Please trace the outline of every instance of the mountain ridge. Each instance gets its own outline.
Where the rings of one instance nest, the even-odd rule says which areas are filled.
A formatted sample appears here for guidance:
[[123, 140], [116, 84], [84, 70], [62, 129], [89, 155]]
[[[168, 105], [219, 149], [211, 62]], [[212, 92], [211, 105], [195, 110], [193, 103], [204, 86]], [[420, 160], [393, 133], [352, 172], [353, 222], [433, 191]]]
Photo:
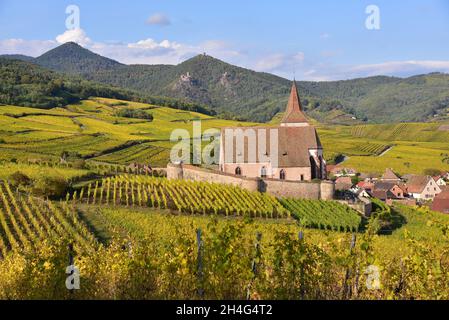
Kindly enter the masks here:
[[[148, 95], [169, 97], [209, 106], [224, 118], [262, 122], [267, 122], [284, 110], [291, 85], [291, 81], [275, 75], [251, 70], [233, 65], [207, 55], [198, 55], [177, 65], [126, 65], [92, 52], [74, 43], [66, 43], [30, 61], [54, 71], [81, 77], [87, 80], [138, 91]], [[344, 124], [426, 121], [446, 118], [449, 105], [449, 75], [440, 72], [406, 78], [380, 76], [325, 82], [297, 81], [305, 112], [310, 116], [322, 122]], [[15, 56], [22, 59], [30, 59], [25, 56]]]

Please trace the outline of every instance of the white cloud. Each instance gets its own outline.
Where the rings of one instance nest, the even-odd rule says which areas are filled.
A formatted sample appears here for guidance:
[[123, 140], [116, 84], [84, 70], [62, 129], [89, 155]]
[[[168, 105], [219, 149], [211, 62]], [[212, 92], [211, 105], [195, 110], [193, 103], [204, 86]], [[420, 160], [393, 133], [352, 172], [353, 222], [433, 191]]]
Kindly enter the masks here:
[[438, 72], [449, 73], [449, 61], [441, 60], [412, 60], [408, 61], [390, 61], [382, 63], [372, 64], [350, 65], [342, 65], [320, 64], [312, 66], [308, 66], [309, 68], [302, 71], [302, 78], [306, 80], [317, 81], [326, 81], [350, 79], [382, 75], [387, 76], [407, 77], [419, 74], [424, 74], [432, 72]]
[[419, 73], [425, 73], [433, 71], [438, 70], [442, 72], [449, 72], [449, 61], [427, 60], [411, 60], [407, 61], [394, 61], [376, 64], [369, 64], [359, 65], [351, 68], [350, 71], [354, 73], [358, 73], [370, 75], [376, 75], [380, 74], [385, 75], [407, 75]]
[[320, 35], [321, 40], [322, 39], [326, 39], [330, 38], [330, 34], [326, 33], [324, 33]]
[[196, 48], [198, 53], [206, 53], [212, 56], [222, 59], [227, 60], [227, 62], [237, 63], [238, 65], [240, 59], [244, 57], [241, 51], [235, 49], [232, 44], [225, 41], [219, 40], [209, 40], [199, 44]]
[[321, 51], [320, 55], [325, 58], [331, 58], [339, 55], [342, 54], [342, 50], [324, 50], [326, 51]]
[[171, 42], [167, 40], [163, 40], [163, 41], [159, 43], [154, 40], [150, 38], [148, 39], [139, 41], [136, 43], [132, 43], [128, 44], [128, 48], [139, 49], [157, 50], [160, 49], [176, 49], [174, 50], [181, 48], [181, 45], [175, 42]]
[[75, 42], [83, 46], [87, 46], [88, 45], [92, 42], [90, 38], [88, 37], [83, 29], [78, 28], [76, 29], [68, 30], [63, 33], [63, 34], [59, 35], [56, 37], [56, 41], [61, 44], [63, 44], [69, 42]]
[[252, 67], [257, 71], [269, 72], [273, 73], [290, 78], [295, 74], [297, 70], [302, 69], [305, 59], [305, 55], [302, 51], [294, 54], [288, 55], [279, 53], [266, 56], [259, 59]]
[[305, 54], [303, 52], [299, 52], [293, 56], [294, 61], [299, 62], [303, 63], [301, 62], [303, 62], [305, 58]]
[[331, 56], [336, 52], [323, 52], [318, 56], [310, 58], [305, 56], [304, 52], [298, 52], [290, 54], [278, 53], [269, 53], [264, 55], [256, 53], [248, 53], [237, 48], [237, 46], [222, 40], [210, 40], [197, 44], [178, 43], [167, 39], [160, 41], [150, 38], [131, 43], [117, 42], [93, 42], [82, 29], [68, 30], [55, 38], [57, 40], [35, 40], [13, 39], [0, 40], [0, 54], [23, 54], [36, 57], [61, 44], [70, 41], [74, 41], [94, 52], [126, 64], [178, 64], [198, 54], [204, 53], [233, 64], [258, 71], [269, 72], [287, 78], [293, 78], [294, 74], [298, 80], [324, 81], [364, 77], [377, 75], [400, 76], [408, 76], [438, 71], [449, 73], [449, 61], [443, 60], [424, 60], [390, 61], [374, 64], [346, 65], [337, 65], [332, 63], [326, 58]]
[[50, 40], [46, 40], [42, 41], [38, 40], [11, 39], [10, 39], [0, 40], [0, 54], [23, 54], [28, 55], [34, 57], [38, 56], [57, 46], [57, 42]]
[[171, 22], [169, 18], [165, 15], [161, 13], [156, 13], [148, 18], [147, 23], [148, 24], [152, 25], [167, 26], [171, 24]]

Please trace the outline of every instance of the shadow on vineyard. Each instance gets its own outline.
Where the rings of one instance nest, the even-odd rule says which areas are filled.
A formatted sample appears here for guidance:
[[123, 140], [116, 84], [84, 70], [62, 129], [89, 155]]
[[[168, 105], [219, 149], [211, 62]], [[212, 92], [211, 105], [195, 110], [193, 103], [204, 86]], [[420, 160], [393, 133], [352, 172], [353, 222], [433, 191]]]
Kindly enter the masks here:
[[372, 217], [374, 218], [378, 218], [379, 228], [378, 234], [391, 235], [394, 231], [403, 227], [407, 224], [407, 220], [405, 216], [401, 214], [401, 212], [395, 208], [387, 205], [381, 201], [377, 199], [373, 198], [372, 201], [373, 210]]

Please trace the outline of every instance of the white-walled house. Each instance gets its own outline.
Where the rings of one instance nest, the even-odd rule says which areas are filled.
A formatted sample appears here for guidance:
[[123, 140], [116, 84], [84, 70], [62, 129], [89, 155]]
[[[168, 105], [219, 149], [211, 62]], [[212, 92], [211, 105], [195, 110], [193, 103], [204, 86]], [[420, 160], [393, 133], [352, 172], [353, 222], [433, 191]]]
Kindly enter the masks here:
[[424, 201], [433, 200], [435, 196], [442, 192], [442, 190], [435, 180], [430, 176], [411, 176], [407, 182], [408, 194], [414, 198], [418, 200]]
[[446, 186], [447, 184], [445, 180], [444, 180], [442, 176], [437, 176], [432, 178], [434, 179], [434, 180], [437, 184], [438, 185], [441, 187], [442, 186]]

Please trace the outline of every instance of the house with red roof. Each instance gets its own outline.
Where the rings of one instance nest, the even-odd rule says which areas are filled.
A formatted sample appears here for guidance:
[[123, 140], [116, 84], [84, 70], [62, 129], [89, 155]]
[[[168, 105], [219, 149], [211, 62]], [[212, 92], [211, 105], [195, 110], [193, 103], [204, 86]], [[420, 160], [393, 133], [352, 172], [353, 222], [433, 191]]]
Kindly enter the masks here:
[[335, 190], [342, 191], [349, 191], [352, 187], [353, 185], [351, 177], [346, 176], [342, 176], [342, 177], [337, 178], [335, 182]]
[[407, 186], [408, 192], [412, 197], [418, 200], [423, 201], [434, 200], [435, 196], [441, 193], [442, 191], [441, 187], [439, 186], [431, 176], [424, 176], [414, 175], [409, 178], [407, 182]]
[[385, 172], [380, 179], [381, 181], [388, 182], [398, 183], [401, 182], [401, 178], [396, 175], [391, 168], [387, 168]]
[[447, 184], [443, 177], [444, 176], [434, 176], [433, 178], [436, 183], [441, 187], [442, 186], [446, 186]]
[[404, 192], [403, 188], [399, 187], [399, 183], [380, 181], [376, 183], [375, 183], [371, 193], [375, 197], [381, 200], [385, 201], [389, 199], [404, 199], [406, 195]]
[[447, 189], [435, 196], [435, 198], [431, 206], [431, 210], [436, 211], [438, 211], [444, 213], [449, 214], [449, 189]]

